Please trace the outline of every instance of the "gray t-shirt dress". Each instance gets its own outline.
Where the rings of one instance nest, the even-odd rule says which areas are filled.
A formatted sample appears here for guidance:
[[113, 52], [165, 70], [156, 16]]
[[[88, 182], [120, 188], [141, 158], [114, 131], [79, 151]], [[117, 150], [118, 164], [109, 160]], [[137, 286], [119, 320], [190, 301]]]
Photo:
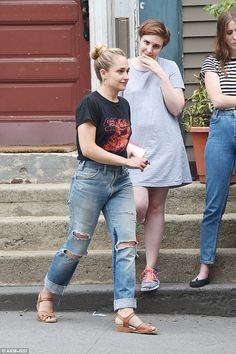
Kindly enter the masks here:
[[[140, 71], [133, 67], [129, 59], [129, 81], [125, 90], [122, 95], [128, 100], [131, 108], [131, 113], [132, 133], [130, 141], [142, 147], [146, 150], [146, 155], [150, 162], [143, 172], [139, 170], [130, 169], [130, 176], [134, 186], [155, 187], [175, 187], [191, 183], [192, 181], [188, 160], [180, 129], [178, 120], [169, 113], [165, 105], [160, 87], [159, 78], [149, 70], [145, 71]], [[180, 72], [176, 63], [173, 61], [158, 57], [158, 62], [167, 75], [174, 88], [184, 88], [184, 84]]]

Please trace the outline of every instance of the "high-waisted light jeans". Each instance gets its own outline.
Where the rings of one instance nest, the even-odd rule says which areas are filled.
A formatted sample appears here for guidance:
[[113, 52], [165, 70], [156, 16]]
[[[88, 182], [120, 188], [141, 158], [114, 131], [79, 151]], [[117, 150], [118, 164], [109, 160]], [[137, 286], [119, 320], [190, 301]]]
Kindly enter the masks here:
[[[68, 198], [70, 217], [67, 242], [62, 247], [54, 256], [45, 279], [44, 285], [49, 291], [61, 295], [68, 284], [79, 262], [79, 257], [70, 257], [66, 252], [67, 249], [72, 255], [79, 256], [86, 256], [88, 247], [94, 232], [101, 211], [103, 212], [112, 240], [112, 267], [114, 290], [114, 310], [127, 307], [136, 308], [135, 288], [136, 284], [135, 264], [136, 246], [136, 215], [132, 184], [129, 177], [128, 168], [101, 164], [91, 161], [80, 162], [77, 170], [72, 180]], [[121, 243], [128, 243], [124, 247], [116, 247]], [[78, 233], [86, 237], [79, 239]]]
[[236, 164], [236, 110], [220, 110], [218, 109], [213, 112], [210, 123], [209, 135], [206, 146], [205, 151], [206, 183], [206, 192], [205, 209], [201, 229], [201, 239], [200, 262], [206, 264], [213, 264], [215, 259], [220, 223], [226, 207], [232, 171]]

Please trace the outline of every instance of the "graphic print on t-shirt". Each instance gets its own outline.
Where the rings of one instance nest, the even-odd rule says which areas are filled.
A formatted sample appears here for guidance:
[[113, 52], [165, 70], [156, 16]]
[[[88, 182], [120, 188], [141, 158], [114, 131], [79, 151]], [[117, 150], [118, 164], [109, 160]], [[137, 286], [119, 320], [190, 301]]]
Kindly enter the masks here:
[[104, 123], [104, 128], [106, 132], [110, 132], [112, 134], [107, 141], [103, 146], [103, 148], [107, 151], [115, 153], [120, 151], [124, 151], [126, 149], [131, 131], [130, 125], [126, 119], [118, 118], [107, 118]]

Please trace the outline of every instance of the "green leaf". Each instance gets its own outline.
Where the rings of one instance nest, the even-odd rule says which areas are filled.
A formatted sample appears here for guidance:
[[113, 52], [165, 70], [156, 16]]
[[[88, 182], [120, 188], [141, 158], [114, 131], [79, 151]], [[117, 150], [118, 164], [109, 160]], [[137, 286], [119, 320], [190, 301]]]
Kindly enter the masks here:
[[216, 17], [218, 17], [222, 12], [226, 11], [231, 7], [235, 7], [236, 9], [236, 1], [234, 0], [219, 0], [218, 2], [210, 5], [206, 5], [204, 8], [208, 13]]

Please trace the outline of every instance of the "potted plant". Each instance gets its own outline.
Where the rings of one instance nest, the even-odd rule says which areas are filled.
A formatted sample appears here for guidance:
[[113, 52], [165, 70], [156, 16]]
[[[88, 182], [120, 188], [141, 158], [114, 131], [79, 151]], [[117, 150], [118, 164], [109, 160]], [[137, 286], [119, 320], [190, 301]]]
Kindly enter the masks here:
[[[182, 123], [186, 131], [191, 133], [196, 164], [197, 172], [201, 183], [205, 183], [205, 173], [204, 152], [209, 130], [209, 124], [212, 111], [212, 106], [203, 83], [196, 74], [195, 76], [199, 81], [199, 86], [193, 93], [191, 97], [187, 100], [186, 105], [183, 111], [182, 116]], [[231, 179], [231, 184], [236, 184], [236, 177], [233, 172]]]
[[[197, 172], [201, 183], [205, 183], [205, 175], [204, 152], [209, 130], [209, 126], [210, 118], [212, 111], [212, 106], [210, 101], [208, 97], [203, 83], [198, 75], [194, 75], [198, 80], [198, 88], [194, 91], [192, 95], [188, 100], [182, 114], [182, 123], [186, 131], [191, 133], [196, 163]], [[205, 6], [204, 9], [208, 12], [216, 17], [223, 11], [226, 11], [232, 6], [236, 7], [236, 3], [235, 0], [219, 0], [217, 3], [210, 5]], [[236, 183], [236, 177], [233, 173], [231, 180], [231, 184]]]
[[197, 75], [193, 75], [198, 81], [198, 87], [193, 93], [191, 97], [187, 100], [182, 116], [182, 122], [184, 127], [186, 131], [191, 131], [192, 128], [200, 127], [204, 127], [204, 128], [209, 126], [209, 122], [212, 111], [212, 107], [203, 83]]
[[201, 183], [205, 183], [205, 174], [204, 155], [204, 151], [208, 135], [209, 127], [209, 122], [212, 110], [212, 107], [203, 83], [196, 74], [195, 76], [199, 81], [199, 87], [194, 91], [192, 95], [188, 100], [182, 114], [182, 123], [186, 131], [191, 133], [196, 164], [197, 172]]

